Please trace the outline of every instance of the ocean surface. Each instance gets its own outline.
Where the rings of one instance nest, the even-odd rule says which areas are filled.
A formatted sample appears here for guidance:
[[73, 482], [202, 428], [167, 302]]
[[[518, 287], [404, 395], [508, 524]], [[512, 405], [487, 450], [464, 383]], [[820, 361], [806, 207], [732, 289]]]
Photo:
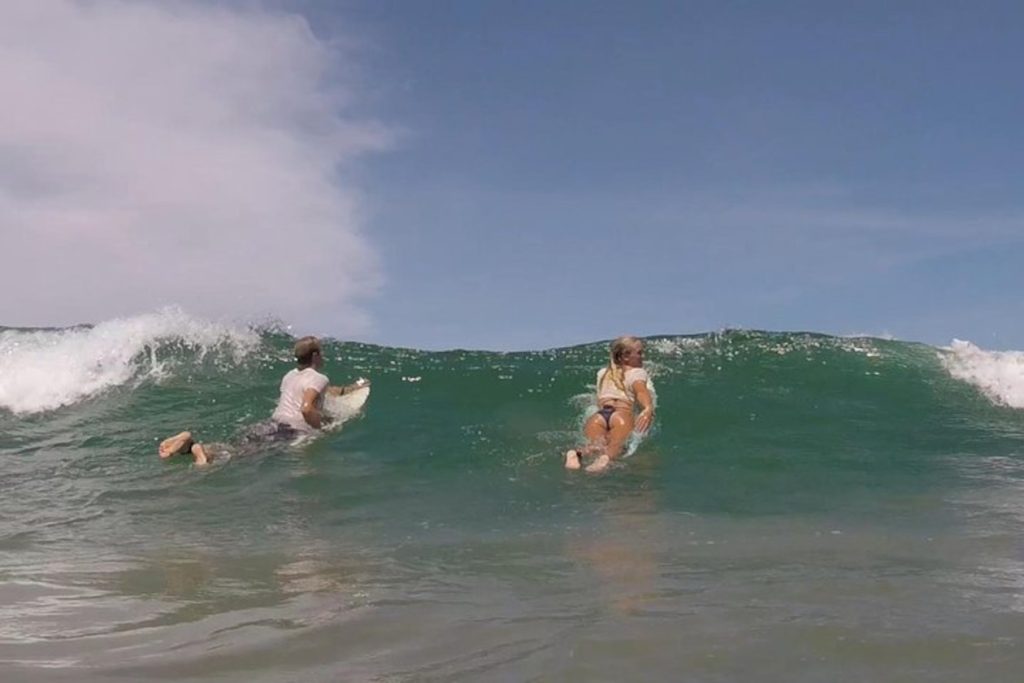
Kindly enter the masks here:
[[167, 311], [70, 330], [0, 330], [0, 673], [1, 681], [780, 681], [1021, 681], [1024, 670], [1024, 355], [954, 342], [947, 348], [872, 338], [841, 338], [809, 333], [738, 331], [648, 338], [648, 365], [658, 393], [657, 426], [630, 457], [598, 477], [562, 469], [561, 452], [576, 440], [598, 369], [607, 361], [607, 342], [534, 352], [421, 351], [326, 340], [326, 372], [337, 384], [368, 376], [374, 388], [363, 415], [302, 448], [279, 446], [223, 458], [206, 468], [155, 456], [159, 439], [187, 427], [205, 441], [229, 443], [246, 426], [270, 416], [293, 339], [285, 333], [225, 326]]

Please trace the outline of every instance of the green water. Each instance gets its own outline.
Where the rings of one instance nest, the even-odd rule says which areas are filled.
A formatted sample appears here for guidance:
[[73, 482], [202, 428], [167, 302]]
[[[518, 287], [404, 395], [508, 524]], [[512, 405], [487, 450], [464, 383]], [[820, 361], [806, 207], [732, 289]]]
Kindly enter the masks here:
[[[364, 375], [374, 381], [365, 415], [302, 449], [275, 447], [201, 468], [155, 457], [158, 439], [186, 427], [208, 441], [223, 441], [272, 412], [279, 378], [289, 367], [290, 337], [279, 333], [251, 333], [193, 321], [186, 331], [159, 318], [71, 331], [0, 331], [0, 680], [480, 681], [793, 681], [1020, 680], [1024, 672], [1024, 554], [1019, 539], [1024, 513], [1024, 415], [986, 387], [950, 370], [956, 352], [894, 341], [746, 332], [648, 339], [648, 364], [658, 391], [658, 425], [636, 453], [603, 477], [565, 472], [559, 453], [575, 440], [607, 343], [530, 353], [423, 352], [328, 341], [326, 371], [338, 384]], [[997, 375], [1012, 395], [1016, 357], [982, 356], [980, 369]]]

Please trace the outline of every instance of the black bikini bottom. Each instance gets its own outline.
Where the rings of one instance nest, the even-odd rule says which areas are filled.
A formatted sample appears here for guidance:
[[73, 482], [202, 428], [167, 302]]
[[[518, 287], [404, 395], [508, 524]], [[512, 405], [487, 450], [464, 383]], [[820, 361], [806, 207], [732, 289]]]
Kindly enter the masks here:
[[615, 406], [610, 405], [606, 405], [601, 407], [597, 412], [597, 414], [601, 415], [604, 419], [606, 423], [606, 427], [609, 431], [611, 428], [610, 420], [616, 409]]

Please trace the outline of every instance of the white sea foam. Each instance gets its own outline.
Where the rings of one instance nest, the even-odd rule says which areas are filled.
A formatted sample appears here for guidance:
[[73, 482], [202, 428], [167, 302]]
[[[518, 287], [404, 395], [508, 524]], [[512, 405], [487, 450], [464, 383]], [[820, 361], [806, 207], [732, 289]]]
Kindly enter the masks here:
[[1024, 408], [1024, 352], [1016, 351], [986, 351], [967, 341], [955, 340], [941, 357], [944, 364], [951, 376], [976, 386], [991, 400], [995, 403], [1015, 408]]
[[694, 337], [676, 337], [670, 338], [657, 339], [646, 342], [648, 348], [664, 356], [680, 356], [690, 351], [697, 350], [704, 348], [708, 343], [706, 338]]
[[110, 388], [146, 378], [158, 378], [166, 370], [160, 349], [176, 343], [194, 349], [200, 356], [214, 348], [226, 348], [240, 358], [260, 342], [257, 333], [191, 317], [177, 309], [167, 309], [156, 313], [107, 321], [91, 327], [30, 331], [8, 330], [0, 332], [0, 407], [18, 414], [31, 414], [69, 405]]

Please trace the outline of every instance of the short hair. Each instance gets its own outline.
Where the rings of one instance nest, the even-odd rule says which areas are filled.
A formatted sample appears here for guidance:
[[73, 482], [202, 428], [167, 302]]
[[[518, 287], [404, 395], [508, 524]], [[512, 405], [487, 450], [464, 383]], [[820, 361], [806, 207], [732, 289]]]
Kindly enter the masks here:
[[312, 356], [314, 352], [318, 352], [322, 353], [320, 342], [318, 338], [314, 336], [306, 336], [296, 341], [294, 348], [294, 355], [298, 364], [306, 366], [312, 364]]

